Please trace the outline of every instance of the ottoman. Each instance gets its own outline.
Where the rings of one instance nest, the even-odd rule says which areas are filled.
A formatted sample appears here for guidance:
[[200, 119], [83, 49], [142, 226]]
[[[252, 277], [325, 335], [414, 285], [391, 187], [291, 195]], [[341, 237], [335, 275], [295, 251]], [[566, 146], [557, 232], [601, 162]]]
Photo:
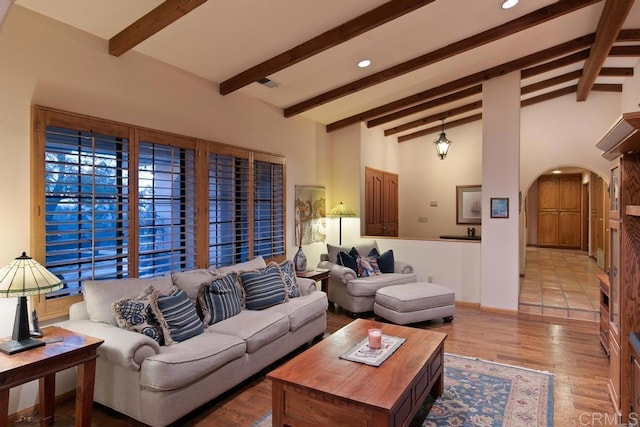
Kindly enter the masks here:
[[379, 288], [375, 294], [374, 309], [375, 314], [394, 323], [402, 325], [441, 318], [446, 322], [452, 321], [455, 308], [455, 293], [446, 287], [433, 283], [416, 282]]

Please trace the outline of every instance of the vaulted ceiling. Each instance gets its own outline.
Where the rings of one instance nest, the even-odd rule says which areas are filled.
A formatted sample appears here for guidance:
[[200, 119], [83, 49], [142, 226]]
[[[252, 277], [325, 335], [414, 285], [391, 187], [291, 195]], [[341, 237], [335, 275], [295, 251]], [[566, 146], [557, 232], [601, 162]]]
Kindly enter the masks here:
[[[513, 9], [501, 10], [502, 0], [153, 0], [16, 0], [14, 7], [25, 7], [105, 39], [105, 54], [123, 61], [133, 50], [211, 81], [213, 96], [234, 97], [240, 93], [259, 99], [281, 110], [285, 117], [303, 116], [326, 125], [328, 132], [362, 121], [370, 127], [379, 127], [402, 142], [437, 132], [444, 118], [448, 128], [482, 118], [482, 81], [510, 72], [521, 71], [521, 101], [524, 107], [560, 96], [573, 96], [577, 102], [587, 102], [594, 91], [621, 92], [621, 86], [640, 59], [640, 5], [632, 0], [521, 0]], [[368, 68], [357, 68], [357, 61], [367, 58], [373, 62]]]

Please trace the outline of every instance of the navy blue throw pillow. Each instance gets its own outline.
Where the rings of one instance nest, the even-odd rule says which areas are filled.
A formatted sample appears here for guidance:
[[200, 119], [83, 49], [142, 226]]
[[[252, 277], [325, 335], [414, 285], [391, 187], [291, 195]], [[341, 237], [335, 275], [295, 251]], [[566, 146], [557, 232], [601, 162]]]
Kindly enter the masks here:
[[370, 252], [368, 256], [371, 257], [376, 257], [378, 262], [378, 266], [381, 273], [393, 273], [395, 270], [395, 262], [393, 252], [391, 249], [386, 251], [381, 255], [375, 247]]
[[358, 275], [358, 270], [356, 261], [357, 257], [355, 258], [348, 254], [343, 251], [339, 251], [337, 256], [338, 264], [347, 267], [351, 269]]

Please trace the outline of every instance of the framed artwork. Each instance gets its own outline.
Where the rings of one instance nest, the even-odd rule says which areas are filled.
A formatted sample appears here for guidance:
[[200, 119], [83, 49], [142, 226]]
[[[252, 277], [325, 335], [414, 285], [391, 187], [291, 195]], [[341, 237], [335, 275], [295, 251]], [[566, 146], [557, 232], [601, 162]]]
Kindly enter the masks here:
[[491, 206], [490, 217], [493, 218], [509, 218], [509, 198], [490, 198], [490, 208]]
[[315, 242], [324, 242], [326, 238], [326, 210], [325, 187], [321, 186], [301, 186], [295, 185], [295, 245], [298, 246]]
[[481, 185], [466, 185], [464, 186], [456, 186], [456, 212], [457, 216], [456, 220], [456, 224], [481, 224], [481, 209], [482, 205], [481, 192]]

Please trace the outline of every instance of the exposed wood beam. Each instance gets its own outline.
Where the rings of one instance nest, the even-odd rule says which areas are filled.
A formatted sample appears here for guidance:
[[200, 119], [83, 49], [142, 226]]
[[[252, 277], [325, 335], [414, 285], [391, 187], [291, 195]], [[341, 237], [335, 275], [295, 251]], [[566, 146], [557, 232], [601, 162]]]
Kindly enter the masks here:
[[[575, 93], [577, 90], [577, 85], [573, 85], [568, 87], [563, 88], [521, 101], [521, 107], [525, 107], [566, 95]], [[404, 142], [424, 136], [432, 133], [439, 132], [441, 128], [441, 124], [427, 129], [422, 130], [409, 134], [403, 135], [398, 137], [398, 143]], [[452, 128], [483, 119], [482, 118], [482, 113], [477, 114], [453, 121], [447, 123], [446, 128]], [[592, 87], [594, 91], [616, 92], [622, 92], [622, 85], [616, 84], [596, 84]]]
[[563, 0], [542, 8], [511, 21], [423, 55], [329, 91], [284, 109], [284, 117], [290, 117], [336, 99], [356, 92], [434, 63], [500, 39], [534, 26], [598, 2], [601, 0]]
[[620, 57], [635, 57], [640, 56], [640, 46], [630, 45], [624, 46], [616, 46], [612, 47], [609, 53], [609, 56]]
[[417, 9], [431, 3], [436, 0], [392, 0], [345, 23], [308, 40], [285, 52], [275, 56], [236, 75], [220, 83], [219, 88], [220, 94], [226, 95], [256, 81], [333, 47]]
[[478, 101], [438, 113], [391, 128], [384, 130], [384, 135], [387, 136], [406, 131], [413, 128], [423, 126], [433, 122], [443, 120], [453, 116], [463, 114], [478, 109], [482, 107], [482, 101]]
[[563, 57], [547, 62], [528, 68], [521, 70], [521, 79], [525, 79], [536, 75], [579, 62], [586, 60], [589, 55], [589, 48]]
[[208, 0], [165, 0], [165, 1], [114, 36], [109, 41], [109, 53], [114, 56], [118, 57], [131, 49], [185, 15], [206, 2]]
[[[525, 95], [563, 83], [573, 80], [579, 80], [582, 75], [582, 70], [577, 70], [554, 77], [522, 87], [521, 94]], [[602, 68], [600, 71], [599, 76], [618, 77], [626, 77], [633, 76], [633, 68], [629, 67], [613, 67], [611, 68]]]
[[[440, 132], [441, 125], [433, 127], [415, 132], [410, 134], [404, 135], [398, 137], [398, 143], [400, 143], [436, 132]], [[446, 127], [449, 129], [469, 123], [477, 121], [482, 119], [482, 112], [474, 115], [446, 123]]]
[[531, 66], [574, 51], [579, 50], [591, 45], [595, 38], [595, 34], [590, 34], [532, 54], [453, 81], [415, 94], [340, 120], [327, 125], [325, 129], [329, 132], [405, 107], [427, 99], [477, 84], [490, 79]]
[[634, 74], [634, 67], [606, 67], [602, 68], [599, 75], [602, 77], [632, 77]]
[[621, 28], [633, 5], [634, 0], [606, 0], [596, 31], [596, 39], [591, 49], [589, 58], [587, 59], [583, 68], [582, 78], [578, 81], [577, 101], [581, 102], [586, 100], [605, 61], [612, 46], [616, 39]]
[[482, 93], [482, 85], [477, 85], [439, 98], [433, 99], [423, 103], [415, 105], [405, 109], [391, 113], [387, 115], [376, 118], [367, 122], [367, 127], [371, 128], [377, 126], [411, 115], [427, 109], [432, 108], [458, 100]]

